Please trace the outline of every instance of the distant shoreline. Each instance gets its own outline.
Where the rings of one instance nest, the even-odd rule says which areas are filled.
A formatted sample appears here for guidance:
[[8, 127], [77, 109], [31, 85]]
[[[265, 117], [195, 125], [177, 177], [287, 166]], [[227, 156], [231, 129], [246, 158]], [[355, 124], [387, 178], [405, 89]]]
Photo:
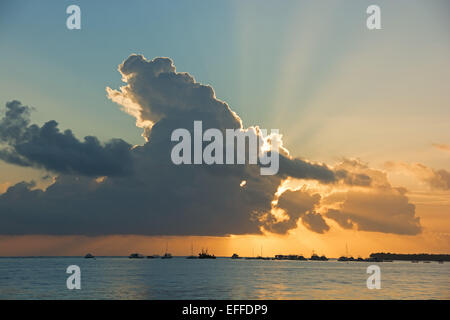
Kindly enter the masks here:
[[[450, 261], [450, 254], [428, 254], [424, 253], [416, 254], [408, 254], [386, 253], [382, 252], [380, 253], [371, 253], [370, 258], [378, 259], [381, 261], [438, 261]], [[56, 255], [52, 256], [38, 255], [31, 255], [27, 256], [0, 256], [0, 259], [5, 258], [79, 258], [84, 256], [62, 256]], [[96, 258], [128, 258], [128, 256], [120, 256], [122, 255], [112, 256], [107, 255], [105, 256], [96, 256]], [[185, 258], [188, 256], [174, 256], [174, 258]], [[218, 256], [217, 258], [229, 258], [231, 257], [225, 256]], [[339, 260], [336, 258], [329, 258], [330, 261]]]
[[383, 260], [387, 260], [410, 261], [450, 261], [450, 254], [427, 254], [423, 253], [419, 254], [407, 254], [385, 253], [373, 253], [369, 255], [372, 258], [377, 258]]

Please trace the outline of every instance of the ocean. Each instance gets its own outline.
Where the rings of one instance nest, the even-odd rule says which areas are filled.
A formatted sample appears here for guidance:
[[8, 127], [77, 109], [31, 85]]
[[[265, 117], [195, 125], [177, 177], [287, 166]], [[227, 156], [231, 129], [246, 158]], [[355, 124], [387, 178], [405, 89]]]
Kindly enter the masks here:
[[[378, 263], [360, 262], [339, 262], [332, 260], [324, 262], [306, 261], [274, 261], [219, 258], [215, 260], [186, 259], [181, 257], [170, 259], [129, 259], [125, 257], [99, 257], [95, 259], [86, 259], [79, 257], [27, 257], [25, 258], [0, 258], [0, 299], [450, 299], [450, 263], [415, 263], [399, 261]], [[81, 290], [69, 290], [65, 282], [70, 275], [65, 272], [69, 265], [78, 265], [81, 271]], [[366, 268], [370, 265], [379, 265], [381, 273], [381, 289], [368, 289], [366, 282], [369, 275]]]

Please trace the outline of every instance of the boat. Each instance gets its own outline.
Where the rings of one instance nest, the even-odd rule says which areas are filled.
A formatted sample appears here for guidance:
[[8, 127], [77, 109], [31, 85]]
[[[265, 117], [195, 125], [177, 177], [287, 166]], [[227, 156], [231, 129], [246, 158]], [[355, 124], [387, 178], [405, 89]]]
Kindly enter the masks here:
[[314, 261], [328, 261], [328, 258], [324, 255], [323, 255], [319, 257], [313, 250], [313, 252], [309, 260]]
[[129, 258], [132, 259], [141, 259], [145, 257], [141, 254], [137, 253], [133, 253], [131, 254], [130, 254]]
[[171, 253], [168, 252], [168, 241], [166, 244], [166, 250], [164, 254], [161, 258], [162, 259], [171, 259], [172, 257]]
[[309, 260], [314, 261], [320, 261], [320, 257], [316, 254], [314, 252], [314, 250]]
[[344, 256], [340, 256], [342, 257], [339, 257], [337, 261], [346, 262], [350, 261], [348, 257]]
[[368, 258], [367, 258], [363, 261], [368, 262], [383, 262], [383, 260], [377, 257], [370, 257]]
[[198, 258], [199, 259], [216, 259], [216, 257], [215, 256], [208, 253], [208, 250], [202, 250], [201, 254], [200, 252]]
[[275, 255], [274, 260], [298, 260], [303, 261], [307, 260], [306, 258], [301, 255]]
[[346, 255], [344, 256], [339, 257], [337, 261], [344, 262], [355, 261], [355, 259], [351, 256], [349, 256], [348, 247], [346, 243]]
[[90, 253], [89, 253], [85, 255], [84, 258], [89, 259], [96, 258]]
[[239, 257], [239, 255], [235, 253], [231, 256], [231, 259], [239, 259], [242, 257]]
[[186, 257], [186, 259], [197, 259], [197, 255], [196, 257], [193, 253], [193, 244], [191, 244], [191, 255]]
[[151, 255], [146, 257], [148, 258], [146, 259], [151, 259], [160, 258], [160, 256], [158, 255]]
[[259, 250], [261, 250], [260, 254], [261, 252], [260, 256], [256, 257], [257, 260], [272, 260], [272, 258], [268, 257], [264, 257], [263, 254], [263, 247], [261, 244], [261, 249]]

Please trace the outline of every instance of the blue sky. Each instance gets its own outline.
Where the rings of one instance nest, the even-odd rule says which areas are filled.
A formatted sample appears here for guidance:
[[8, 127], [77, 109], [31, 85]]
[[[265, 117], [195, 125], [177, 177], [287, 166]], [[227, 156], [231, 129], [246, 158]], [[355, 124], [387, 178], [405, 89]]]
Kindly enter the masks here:
[[[12, 1], [3, 3], [0, 24], [0, 49], [2, 53], [0, 82], [3, 93], [0, 98], [2, 103], [12, 99], [18, 99], [37, 108], [34, 119], [39, 122], [54, 118], [65, 128], [72, 128], [78, 136], [92, 134], [104, 138], [119, 136], [133, 143], [142, 142], [132, 121], [105, 98], [105, 86], [118, 87], [121, 82], [116, 66], [131, 53], [142, 53], [148, 58], [167, 56], [173, 59], [178, 70], [191, 73], [199, 82], [212, 84], [218, 97], [226, 101], [239, 113], [246, 123], [287, 130], [287, 140], [297, 148], [313, 140], [321, 129], [319, 121], [303, 121], [315, 110], [343, 114], [354, 113], [341, 103], [347, 97], [342, 94], [334, 97], [340, 105], [315, 105], [316, 97], [330, 94], [325, 86], [364, 76], [365, 80], [358, 83], [350, 103], [355, 103], [365, 116], [369, 108], [359, 105], [370, 93], [385, 100], [393, 98], [401, 76], [410, 77], [403, 69], [418, 69], [427, 61], [430, 71], [446, 69], [449, 50], [447, 5], [444, 0], [425, 7], [424, 1], [400, 1], [395, 3], [381, 1], [383, 29], [377, 33], [365, 29], [366, 9], [368, 1], [326, 1], [322, 3], [287, 1], [272, 3], [261, 1], [133, 1], [133, 7], [126, 1], [46, 1], [38, 4], [34, 1]], [[70, 4], [79, 4], [82, 11], [82, 31], [70, 31], [65, 28], [65, 8]], [[441, 101], [434, 106], [408, 105], [409, 110], [450, 114]], [[325, 156], [308, 149], [309, 156]], [[293, 75], [286, 71], [288, 65], [294, 65]], [[297, 126], [304, 126], [306, 132], [295, 132]], [[407, 101], [402, 101], [401, 113], [405, 111]], [[436, 78], [435, 89], [443, 83]], [[392, 92], [384, 84], [392, 82]], [[436, 92], [422, 92], [427, 97]]]
[[[105, 87], [117, 88], [121, 83], [117, 67], [130, 53], [142, 53], [148, 58], [167, 56], [173, 59], [178, 71], [188, 72], [201, 82], [212, 85], [218, 98], [227, 102], [241, 117], [246, 125], [258, 124], [265, 128], [279, 128], [294, 154], [324, 161], [343, 156], [366, 156], [370, 158], [385, 152], [405, 154], [418, 145], [422, 148], [415, 156], [419, 157], [433, 143], [446, 143], [439, 138], [448, 131], [445, 120], [449, 115], [448, 73], [450, 48], [448, 33], [449, 10], [447, 1], [435, 1], [431, 6], [422, 1], [381, 1], [383, 30], [372, 32], [365, 29], [365, 10], [370, 1], [326, 1], [321, 3], [292, 1], [277, 2], [255, 1], [132, 1], [132, 7], [128, 1], [40, 1], [4, 1], [1, 6], [0, 33], [0, 85], [2, 89], [0, 104], [15, 98], [36, 108], [33, 118], [38, 124], [51, 119], [57, 120], [62, 128], [71, 128], [77, 136], [95, 135], [103, 139], [120, 137], [132, 143], [141, 143], [140, 130], [134, 126], [134, 121], [106, 98]], [[82, 30], [72, 31], [66, 29], [66, 6], [77, 3], [82, 9]], [[361, 142], [353, 141], [351, 148], [348, 142], [356, 133], [365, 135]], [[433, 165], [444, 165], [440, 158], [426, 157]], [[383, 149], [380, 145], [390, 139], [392, 148]], [[389, 127], [377, 134], [373, 133], [379, 126]]]

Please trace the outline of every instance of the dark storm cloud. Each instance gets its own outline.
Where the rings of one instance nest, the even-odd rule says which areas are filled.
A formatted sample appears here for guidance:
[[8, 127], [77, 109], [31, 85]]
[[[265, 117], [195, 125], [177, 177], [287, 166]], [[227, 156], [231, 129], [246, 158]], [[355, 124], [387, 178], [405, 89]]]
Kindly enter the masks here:
[[302, 223], [309, 229], [315, 232], [319, 233], [323, 233], [327, 232], [330, 228], [324, 219], [321, 214], [312, 212], [313, 213], [308, 213], [302, 217]]
[[85, 137], [83, 141], [79, 141], [69, 129], [61, 133], [55, 120], [46, 122], [41, 128], [34, 124], [30, 125], [30, 107], [22, 105], [19, 101], [6, 102], [6, 111], [4, 116], [0, 121], [0, 148], [0, 159], [13, 164], [42, 168], [59, 173], [71, 174], [80, 174], [90, 176], [117, 175], [125, 174], [131, 166], [131, 145], [120, 139], [114, 139], [104, 144], [100, 143], [96, 137], [90, 136]]
[[[297, 158], [293, 159], [290, 159], [280, 154], [280, 165], [279, 174], [283, 176], [296, 178], [301, 179], [314, 179], [319, 180], [324, 183], [328, 183], [335, 182], [337, 179], [336, 174], [324, 164], [316, 164], [305, 161]], [[341, 175], [345, 175], [347, 173], [341, 172]]]
[[[136, 124], [144, 129], [145, 144], [132, 148], [123, 140], [114, 140], [102, 145], [96, 138], [88, 137], [83, 141], [77, 140], [70, 131], [60, 132], [55, 121], [50, 121], [41, 127], [30, 125], [28, 108], [15, 101], [10, 104], [0, 126], [0, 138], [5, 146], [1, 157], [8, 162], [45, 168], [60, 174], [44, 192], [27, 183], [19, 183], [0, 195], [0, 234], [72, 234], [95, 235], [123, 234], [162, 235], [216, 235], [260, 233], [262, 228], [277, 233], [284, 233], [296, 227], [299, 220], [312, 231], [323, 233], [329, 228], [324, 219], [315, 210], [321, 199], [319, 195], [302, 192], [283, 193], [278, 200], [288, 216], [286, 221], [277, 221], [271, 213], [275, 194], [285, 178], [309, 179], [324, 184], [346, 184], [367, 186], [373, 182], [373, 176], [350, 165], [332, 169], [328, 166], [290, 157], [281, 151], [279, 175], [261, 176], [259, 165], [173, 165], [170, 156], [172, 147], [171, 134], [175, 129], [184, 128], [192, 133], [193, 121], [202, 120], [204, 130], [209, 128], [245, 130], [240, 119], [227, 104], [217, 99], [212, 88], [198, 83], [190, 74], [177, 72], [171, 60], [167, 58], [146, 59], [139, 55], [132, 55], [118, 67], [126, 84], [118, 90], [107, 88], [108, 97], [123, 106], [124, 111], [136, 118]], [[99, 176], [107, 176], [101, 179], [95, 179]]]

